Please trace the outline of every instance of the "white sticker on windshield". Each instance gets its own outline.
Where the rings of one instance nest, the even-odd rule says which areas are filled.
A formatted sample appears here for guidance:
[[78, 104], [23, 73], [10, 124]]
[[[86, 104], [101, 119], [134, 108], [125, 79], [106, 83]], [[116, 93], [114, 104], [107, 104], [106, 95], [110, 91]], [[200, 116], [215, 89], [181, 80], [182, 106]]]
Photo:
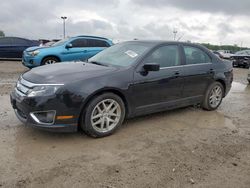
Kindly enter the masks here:
[[139, 55], [135, 52], [131, 50], [129, 50], [125, 52], [126, 54], [132, 58], [134, 58], [138, 56]]

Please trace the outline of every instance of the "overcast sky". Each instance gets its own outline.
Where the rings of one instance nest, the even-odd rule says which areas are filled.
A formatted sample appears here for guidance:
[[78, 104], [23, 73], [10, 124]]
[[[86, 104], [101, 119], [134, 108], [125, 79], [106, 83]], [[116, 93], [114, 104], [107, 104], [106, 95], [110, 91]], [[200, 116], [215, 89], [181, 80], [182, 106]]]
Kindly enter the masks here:
[[173, 40], [173, 29], [178, 30], [177, 39], [185, 41], [189, 40], [193, 42], [207, 42], [217, 44], [236, 44], [250, 47], [250, 0], [167, 0], [88, 0], [90, 1], [77, 0], [2, 0], [0, 5], [1, 9], [0, 14], [0, 30], [2, 30], [9, 36], [17, 36], [35, 39], [40, 38], [61, 38], [63, 30], [61, 16], [67, 16], [66, 27], [66, 35], [73, 36], [82, 34], [103, 36], [116, 40], [130, 40], [135, 38], [142, 39], [156, 39]]

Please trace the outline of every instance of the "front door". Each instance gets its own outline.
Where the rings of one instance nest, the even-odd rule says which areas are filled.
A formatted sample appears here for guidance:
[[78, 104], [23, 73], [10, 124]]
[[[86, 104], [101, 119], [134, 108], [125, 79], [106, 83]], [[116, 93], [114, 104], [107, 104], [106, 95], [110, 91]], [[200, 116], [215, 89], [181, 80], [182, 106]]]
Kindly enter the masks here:
[[[182, 73], [183, 74], [181, 63], [180, 54], [180, 47], [177, 45], [165, 45], [161, 46], [148, 55], [140, 65], [137, 70], [134, 74], [134, 83], [132, 87], [134, 96], [132, 96], [136, 114], [145, 114], [151, 112], [164, 110], [162, 109], [166, 108], [173, 108], [177, 101], [181, 99], [182, 95], [183, 81]], [[146, 75], [139, 71], [143, 69], [143, 65], [148, 63], [155, 63], [160, 65], [160, 71], [154, 72], [149, 72]]]
[[87, 40], [83, 38], [78, 38], [80, 39], [76, 39], [70, 42], [72, 44], [72, 48], [65, 48], [62, 53], [63, 57], [63, 61], [83, 60], [84, 60], [88, 59], [91, 55], [92, 51], [92, 48], [88, 46]]

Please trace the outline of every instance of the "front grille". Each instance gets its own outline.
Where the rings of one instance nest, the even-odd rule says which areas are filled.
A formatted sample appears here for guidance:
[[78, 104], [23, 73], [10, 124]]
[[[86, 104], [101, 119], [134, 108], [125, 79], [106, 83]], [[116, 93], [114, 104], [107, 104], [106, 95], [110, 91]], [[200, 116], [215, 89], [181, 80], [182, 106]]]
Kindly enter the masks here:
[[21, 77], [20, 77], [16, 85], [15, 89], [16, 93], [22, 96], [27, 96], [29, 91], [34, 85], [34, 84], [25, 80]]

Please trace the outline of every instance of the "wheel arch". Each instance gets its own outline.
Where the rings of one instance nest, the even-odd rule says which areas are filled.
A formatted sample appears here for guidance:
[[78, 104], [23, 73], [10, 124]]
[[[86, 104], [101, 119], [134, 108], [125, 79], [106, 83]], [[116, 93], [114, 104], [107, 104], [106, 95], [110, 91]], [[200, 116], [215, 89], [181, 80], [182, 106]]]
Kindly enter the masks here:
[[79, 118], [79, 124], [82, 118], [82, 114], [83, 114], [86, 107], [92, 99], [96, 97], [105, 93], [112, 93], [120, 97], [122, 100], [125, 106], [125, 116], [126, 118], [131, 111], [128, 100], [125, 96], [123, 92], [116, 88], [105, 88], [101, 89], [95, 92], [86, 98], [83, 103], [81, 107]]
[[222, 84], [224, 91], [224, 96], [222, 97], [225, 97], [226, 88], [226, 84], [224, 79], [223, 79], [217, 78], [219, 79], [214, 80]]
[[59, 62], [61, 62], [60, 56], [59, 58], [57, 55], [47, 55], [43, 57], [41, 61], [41, 65], [45, 59], [51, 57], [58, 59]]

